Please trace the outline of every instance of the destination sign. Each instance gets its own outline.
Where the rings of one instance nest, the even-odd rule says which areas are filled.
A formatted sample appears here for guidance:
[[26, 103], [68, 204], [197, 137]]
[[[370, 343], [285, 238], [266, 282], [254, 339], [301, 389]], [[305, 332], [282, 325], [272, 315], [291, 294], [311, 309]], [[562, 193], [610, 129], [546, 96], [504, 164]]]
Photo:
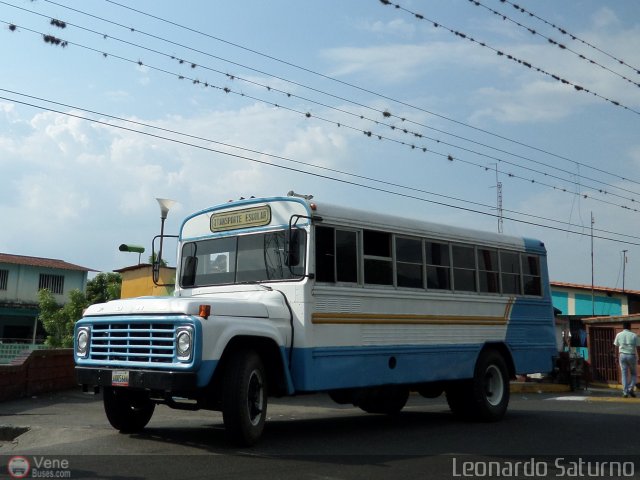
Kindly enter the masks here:
[[225, 231], [243, 228], [263, 226], [268, 225], [271, 221], [271, 210], [269, 205], [221, 213], [212, 215], [210, 221], [210, 228], [212, 232], [216, 232]]

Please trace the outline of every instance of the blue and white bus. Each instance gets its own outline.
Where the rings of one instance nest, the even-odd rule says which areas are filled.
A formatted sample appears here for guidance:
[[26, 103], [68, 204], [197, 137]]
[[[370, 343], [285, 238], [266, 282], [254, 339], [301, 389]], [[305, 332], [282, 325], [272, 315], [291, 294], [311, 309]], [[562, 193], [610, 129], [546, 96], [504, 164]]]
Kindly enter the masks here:
[[86, 389], [103, 387], [105, 413], [113, 427], [125, 433], [144, 429], [158, 403], [181, 409], [208, 409], [222, 411], [226, 432], [233, 443], [248, 445], [255, 443], [264, 430], [268, 397], [327, 391], [336, 402], [355, 405], [370, 413], [397, 413], [403, 408], [412, 390], [430, 398], [444, 393], [453, 414], [487, 422], [501, 419], [509, 403], [509, 380], [516, 375], [551, 371], [556, 348], [545, 246], [541, 241], [436, 224], [421, 219], [382, 215], [373, 208], [361, 210], [319, 202], [291, 193], [287, 197], [243, 199], [208, 208], [185, 218], [179, 233], [176, 286], [174, 296], [127, 299], [90, 306], [75, 328], [75, 355], [77, 379]]

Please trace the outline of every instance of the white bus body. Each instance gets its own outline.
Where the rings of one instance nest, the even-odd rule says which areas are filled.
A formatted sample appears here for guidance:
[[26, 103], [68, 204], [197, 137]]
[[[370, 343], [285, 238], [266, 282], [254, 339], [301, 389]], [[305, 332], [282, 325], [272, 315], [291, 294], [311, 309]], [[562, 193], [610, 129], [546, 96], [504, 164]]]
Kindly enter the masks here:
[[241, 200], [213, 207], [191, 215], [183, 223], [179, 234], [176, 286], [173, 297], [147, 297], [114, 301], [89, 307], [75, 329], [75, 354], [77, 379], [85, 387], [104, 387], [105, 410], [112, 425], [123, 432], [143, 429], [158, 402], [174, 408], [221, 410], [230, 440], [240, 444], [252, 444], [259, 439], [265, 424], [267, 397], [326, 391], [339, 403], [353, 403], [368, 412], [395, 413], [403, 408], [410, 390], [432, 397], [444, 392], [454, 414], [489, 421], [503, 417], [509, 400], [509, 379], [515, 375], [551, 371], [556, 350], [545, 246], [541, 242], [431, 223], [319, 203], [296, 197], [279, 197]]

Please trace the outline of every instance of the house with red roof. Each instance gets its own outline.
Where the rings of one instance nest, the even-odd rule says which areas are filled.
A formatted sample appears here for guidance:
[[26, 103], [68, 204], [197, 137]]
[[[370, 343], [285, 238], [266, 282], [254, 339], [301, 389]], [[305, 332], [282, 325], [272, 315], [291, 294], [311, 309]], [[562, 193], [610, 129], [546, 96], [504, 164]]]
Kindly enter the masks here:
[[30, 343], [35, 339], [43, 336], [42, 327], [38, 325], [37, 319], [38, 311], [38, 291], [45, 288], [52, 292], [58, 303], [63, 304], [67, 301], [69, 292], [74, 289], [85, 290], [88, 274], [93, 269], [73, 264], [62, 260], [0, 253], [0, 342], [7, 343], [23, 342]]

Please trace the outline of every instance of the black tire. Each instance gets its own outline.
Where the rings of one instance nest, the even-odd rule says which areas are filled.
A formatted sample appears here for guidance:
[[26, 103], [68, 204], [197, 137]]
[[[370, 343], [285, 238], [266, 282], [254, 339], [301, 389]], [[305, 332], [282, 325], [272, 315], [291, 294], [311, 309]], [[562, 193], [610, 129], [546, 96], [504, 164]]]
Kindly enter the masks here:
[[135, 433], [143, 430], [150, 420], [155, 410], [155, 403], [150, 400], [147, 392], [129, 390], [120, 388], [105, 387], [103, 393], [103, 400], [105, 412], [108, 420], [111, 425], [122, 433]]
[[357, 406], [367, 413], [384, 414], [391, 415], [399, 413], [403, 409], [407, 402], [409, 395], [409, 389], [401, 387], [386, 387], [374, 390], [368, 393], [359, 401]]
[[477, 360], [473, 380], [454, 382], [447, 387], [447, 401], [452, 412], [457, 416], [465, 419], [492, 422], [500, 420], [506, 412], [510, 398], [509, 377], [505, 361], [499, 353], [493, 350], [487, 350], [482, 352]]
[[465, 380], [452, 382], [445, 389], [447, 402], [452, 413], [458, 418], [471, 421], [473, 413], [473, 407], [470, 396], [473, 386], [472, 380]]
[[258, 354], [250, 350], [243, 350], [234, 353], [227, 364], [223, 382], [223, 419], [228, 440], [232, 443], [239, 446], [249, 446], [255, 444], [263, 434], [267, 412], [267, 380], [265, 370], [261, 359]]

